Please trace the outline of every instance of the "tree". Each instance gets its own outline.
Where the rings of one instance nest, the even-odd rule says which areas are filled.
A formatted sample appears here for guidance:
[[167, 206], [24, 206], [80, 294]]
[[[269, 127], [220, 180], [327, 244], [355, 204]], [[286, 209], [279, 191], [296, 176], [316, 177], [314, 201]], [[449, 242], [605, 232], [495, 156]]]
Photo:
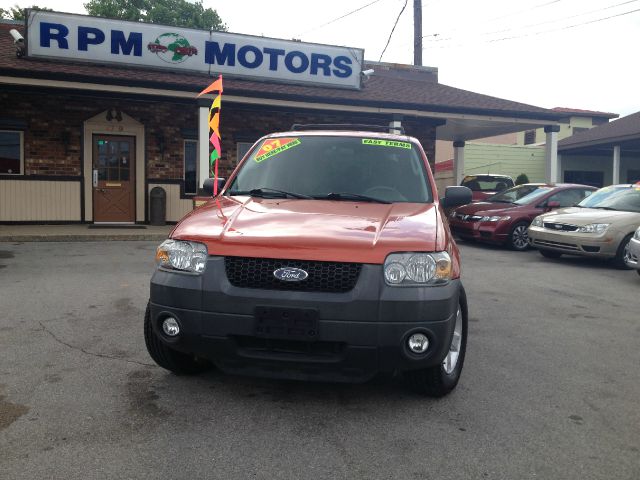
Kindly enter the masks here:
[[[0, 8], [0, 18], [6, 18], [21, 21], [25, 19], [24, 12], [24, 8], [17, 5], [8, 9]], [[40, 7], [33, 5], [29, 8], [36, 10], [41, 10], [52, 11], [48, 8]]]
[[210, 8], [204, 9], [202, 0], [197, 0], [193, 3], [186, 0], [91, 0], [83, 5], [89, 15], [118, 19], [201, 29], [210, 29], [221, 31], [227, 31], [227, 26], [222, 21], [216, 10]]

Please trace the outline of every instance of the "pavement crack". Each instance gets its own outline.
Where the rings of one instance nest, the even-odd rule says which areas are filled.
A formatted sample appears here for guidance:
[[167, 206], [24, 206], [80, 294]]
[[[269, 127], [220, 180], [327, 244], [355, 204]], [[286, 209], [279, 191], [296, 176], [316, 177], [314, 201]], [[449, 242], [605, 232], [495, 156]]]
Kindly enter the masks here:
[[83, 353], [87, 355], [95, 357], [121, 361], [128, 363], [135, 364], [143, 366], [155, 366], [154, 364], [142, 362], [131, 360], [116, 356], [100, 353], [92, 352], [85, 349], [81, 347], [76, 346], [66, 342], [58, 337], [50, 330], [40, 321], [39, 323], [43, 331], [50, 335], [56, 342], [69, 348]]

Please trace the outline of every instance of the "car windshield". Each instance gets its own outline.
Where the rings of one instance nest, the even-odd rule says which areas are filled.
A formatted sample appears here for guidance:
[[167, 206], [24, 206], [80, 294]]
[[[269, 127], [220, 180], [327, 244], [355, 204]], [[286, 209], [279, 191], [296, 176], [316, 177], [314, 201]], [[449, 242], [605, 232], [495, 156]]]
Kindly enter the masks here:
[[469, 188], [473, 191], [490, 192], [499, 192], [514, 186], [512, 179], [508, 177], [498, 177], [483, 175], [476, 175], [472, 176], [466, 176], [460, 184]]
[[578, 204], [579, 207], [607, 209], [634, 212], [640, 212], [640, 186], [634, 185], [630, 186], [612, 186], [603, 188], [595, 192]]
[[518, 205], [524, 205], [532, 202], [549, 192], [551, 188], [546, 186], [534, 185], [524, 184], [526, 185], [519, 185], [502, 192], [489, 197], [485, 201], [489, 202], [506, 203], [512, 203]]
[[250, 151], [226, 194], [231, 195], [247, 194], [255, 196], [285, 196], [291, 198], [313, 197], [317, 199], [361, 201], [400, 202], [414, 202], [419, 203], [432, 202], [433, 198], [424, 162], [418, 149], [413, 143], [379, 138], [343, 136], [295, 135], [263, 139]]

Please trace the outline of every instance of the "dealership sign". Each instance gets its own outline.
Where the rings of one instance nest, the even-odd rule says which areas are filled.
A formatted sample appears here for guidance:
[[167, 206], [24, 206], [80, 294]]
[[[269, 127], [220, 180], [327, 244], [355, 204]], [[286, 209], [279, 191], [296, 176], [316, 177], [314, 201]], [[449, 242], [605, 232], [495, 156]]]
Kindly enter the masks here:
[[27, 56], [44, 57], [107, 64], [125, 64], [131, 66], [161, 68], [176, 71], [189, 71], [282, 81], [311, 83], [351, 88], [360, 88], [360, 74], [364, 53], [363, 49], [314, 44], [212, 31], [207, 31], [52, 12], [30, 10], [27, 23]]

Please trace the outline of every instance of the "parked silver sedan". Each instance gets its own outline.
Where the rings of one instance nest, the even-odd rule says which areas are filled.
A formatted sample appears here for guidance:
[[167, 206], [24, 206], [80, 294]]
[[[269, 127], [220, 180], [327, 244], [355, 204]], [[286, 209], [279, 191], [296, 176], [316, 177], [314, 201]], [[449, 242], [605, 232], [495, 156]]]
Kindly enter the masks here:
[[640, 228], [639, 226], [629, 243], [628, 250], [627, 254], [625, 258], [625, 262], [628, 267], [636, 269], [636, 271], [640, 276]]
[[623, 184], [602, 188], [580, 202], [577, 206], [557, 210], [535, 217], [528, 230], [529, 243], [544, 256], [550, 258], [557, 258], [564, 254], [587, 256], [613, 260], [617, 267], [627, 268], [626, 258], [628, 257], [631, 240], [640, 222], [640, 184]]

